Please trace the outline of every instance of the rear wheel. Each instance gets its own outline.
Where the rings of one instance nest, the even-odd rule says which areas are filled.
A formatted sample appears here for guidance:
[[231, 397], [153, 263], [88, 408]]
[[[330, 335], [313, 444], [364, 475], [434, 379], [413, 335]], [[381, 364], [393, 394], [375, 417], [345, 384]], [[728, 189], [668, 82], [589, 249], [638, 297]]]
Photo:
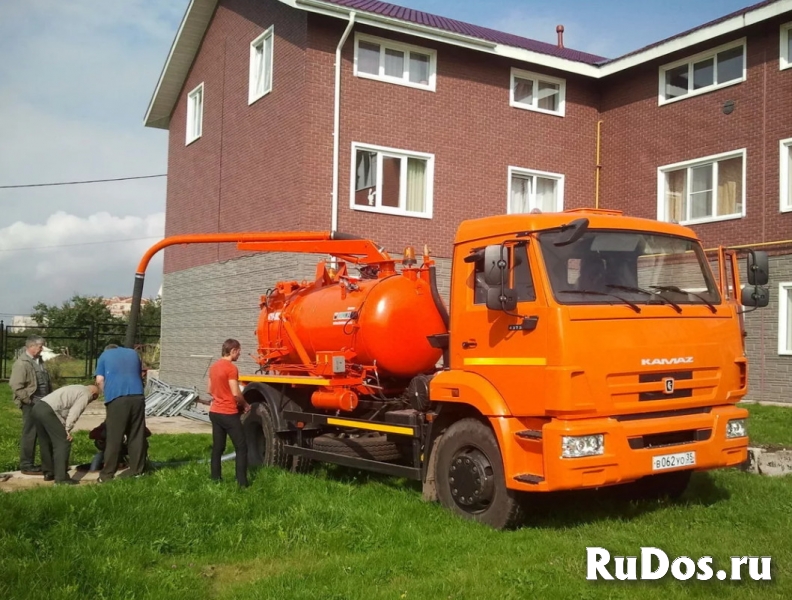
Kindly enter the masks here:
[[310, 462], [305, 458], [289, 454], [285, 452], [286, 442], [276, 431], [273, 417], [265, 402], [253, 402], [249, 414], [245, 418], [243, 427], [245, 432], [248, 449], [248, 465], [253, 466], [275, 466], [295, 472], [302, 472], [308, 468]]
[[494, 433], [489, 427], [477, 419], [467, 418], [452, 424], [444, 433], [437, 448], [436, 482], [438, 499], [442, 505], [459, 515], [488, 525], [496, 529], [512, 528], [518, 525], [523, 519], [518, 492], [506, 488], [501, 455]]

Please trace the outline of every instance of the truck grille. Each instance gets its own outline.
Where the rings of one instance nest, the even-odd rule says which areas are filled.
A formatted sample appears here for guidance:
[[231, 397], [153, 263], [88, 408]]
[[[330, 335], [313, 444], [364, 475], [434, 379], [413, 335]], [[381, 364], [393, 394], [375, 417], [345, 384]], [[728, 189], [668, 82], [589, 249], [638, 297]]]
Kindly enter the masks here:
[[631, 449], [637, 449], [654, 448], [687, 444], [707, 440], [711, 437], [712, 429], [696, 429], [666, 433], [652, 434], [632, 438], [628, 439]]
[[[645, 383], [662, 382], [664, 379], [671, 378], [676, 381], [693, 380], [693, 371], [676, 371], [674, 372], [667, 372], [645, 373], [639, 375], [639, 383]], [[639, 393], [639, 401], [648, 401], [687, 398], [692, 397], [693, 393], [693, 389], [676, 389], [671, 394], [663, 392], [665, 391], [644, 392]]]

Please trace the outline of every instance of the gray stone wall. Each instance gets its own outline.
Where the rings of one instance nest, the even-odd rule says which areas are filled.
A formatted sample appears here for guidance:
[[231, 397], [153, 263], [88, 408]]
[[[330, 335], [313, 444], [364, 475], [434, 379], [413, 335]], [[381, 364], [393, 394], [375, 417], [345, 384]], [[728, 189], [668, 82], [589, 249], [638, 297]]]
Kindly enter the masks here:
[[[745, 319], [747, 335], [746, 340], [746, 351], [749, 361], [749, 400], [792, 403], [792, 356], [778, 354], [779, 327], [779, 283], [792, 281], [792, 255], [770, 257], [770, 303], [768, 307], [746, 314]], [[746, 284], [744, 259], [740, 265], [742, 281]]]

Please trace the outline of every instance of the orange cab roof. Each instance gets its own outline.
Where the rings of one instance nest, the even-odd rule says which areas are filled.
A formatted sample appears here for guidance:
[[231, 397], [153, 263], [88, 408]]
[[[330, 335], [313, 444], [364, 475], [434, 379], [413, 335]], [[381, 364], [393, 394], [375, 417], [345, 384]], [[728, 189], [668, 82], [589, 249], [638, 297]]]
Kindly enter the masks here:
[[619, 212], [599, 209], [575, 209], [559, 213], [521, 214], [499, 215], [463, 221], [458, 228], [455, 239], [455, 244], [463, 243], [505, 234], [516, 234], [522, 232], [557, 227], [580, 218], [588, 218], [592, 229], [617, 229], [646, 231], [695, 239], [699, 239], [692, 229], [676, 224], [647, 219], [624, 216]]

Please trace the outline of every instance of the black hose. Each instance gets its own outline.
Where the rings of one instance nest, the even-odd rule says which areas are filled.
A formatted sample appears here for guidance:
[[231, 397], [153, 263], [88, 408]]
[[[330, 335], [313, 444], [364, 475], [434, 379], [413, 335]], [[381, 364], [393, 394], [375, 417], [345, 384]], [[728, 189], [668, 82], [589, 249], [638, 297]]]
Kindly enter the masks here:
[[138, 272], [135, 277], [132, 300], [125, 340], [125, 347], [130, 348], [134, 348], [137, 326], [139, 318], [144, 281], [144, 274]]
[[443, 321], [447, 332], [450, 330], [450, 320], [448, 311], [441, 297], [437, 286], [436, 267], [434, 266], [429, 267], [430, 283], [432, 297], [435, 305]]

